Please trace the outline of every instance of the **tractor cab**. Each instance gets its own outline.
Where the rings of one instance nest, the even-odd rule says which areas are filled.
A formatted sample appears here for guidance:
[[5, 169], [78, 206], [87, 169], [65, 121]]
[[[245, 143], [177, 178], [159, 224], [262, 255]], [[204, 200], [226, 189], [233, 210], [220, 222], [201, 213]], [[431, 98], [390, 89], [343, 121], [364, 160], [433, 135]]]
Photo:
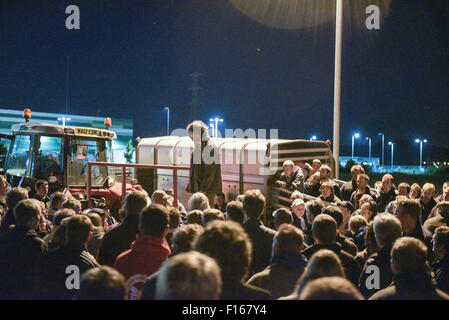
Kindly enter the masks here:
[[[34, 193], [34, 185], [37, 180], [41, 179], [49, 181], [49, 194], [56, 191], [68, 190], [73, 192], [85, 188], [87, 180], [87, 163], [95, 161], [102, 162], [113, 162], [112, 149], [112, 139], [116, 138], [115, 132], [107, 130], [110, 125], [110, 117], [105, 120], [106, 129], [101, 129], [30, 122], [31, 112], [26, 108], [24, 114], [25, 122], [13, 125], [11, 129], [12, 135], [2, 135], [1, 139], [10, 139], [9, 149], [5, 157], [2, 172], [11, 186], [18, 186], [31, 189], [30, 193]], [[108, 189], [115, 183], [115, 176], [113, 168], [107, 167], [92, 167], [92, 187]]]

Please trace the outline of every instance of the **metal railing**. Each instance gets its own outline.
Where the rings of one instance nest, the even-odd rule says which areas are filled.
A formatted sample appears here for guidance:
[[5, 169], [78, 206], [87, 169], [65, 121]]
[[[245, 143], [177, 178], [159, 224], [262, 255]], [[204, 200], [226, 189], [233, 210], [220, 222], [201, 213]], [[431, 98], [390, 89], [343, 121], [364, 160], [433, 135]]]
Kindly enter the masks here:
[[[276, 187], [271, 187], [272, 192], [271, 195], [272, 199], [271, 200], [271, 206], [274, 208], [282, 208], [291, 209], [292, 199], [290, 199], [290, 195], [294, 192], [287, 189]], [[314, 197], [312, 196], [298, 191], [301, 195], [304, 202], [312, 200], [318, 200], [322, 202], [327, 206], [329, 205], [334, 206], [339, 206], [334, 203], [327, 202], [322, 200], [318, 197]], [[283, 201], [289, 203], [290, 206], [287, 206], [280, 203], [274, 202], [274, 199], [282, 200]], [[288, 194], [289, 196], [288, 198], [281, 195], [280, 194], [281, 192], [284, 193]], [[279, 194], [276, 194], [276, 190], [279, 193]]]
[[178, 170], [190, 170], [190, 167], [186, 166], [178, 166], [160, 165], [138, 164], [128, 164], [101, 162], [88, 162], [87, 167], [87, 185], [86, 189], [87, 197], [89, 208], [91, 207], [92, 190], [92, 179], [91, 175], [93, 166], [106, 167], [113, 167], [121, 169], [122, 183], [122, 187], [121, 200], [123, 204], [126, 194], [126, 184], [127, 168], [146, 169], [164, 169], [173, 171], [173, 191], [174, 205], [178, 207], [178, 192], [177, 188], [178, 184]]

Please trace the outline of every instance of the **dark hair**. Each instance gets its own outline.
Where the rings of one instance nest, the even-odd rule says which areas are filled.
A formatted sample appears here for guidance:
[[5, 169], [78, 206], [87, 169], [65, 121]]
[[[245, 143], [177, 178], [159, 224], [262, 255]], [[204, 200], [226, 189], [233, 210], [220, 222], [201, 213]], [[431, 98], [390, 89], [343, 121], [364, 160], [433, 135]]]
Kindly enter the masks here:
[[45, 180], [40, 179], [42, 180], [37, 180], [35, 184], [35, 191], [37, 192], [39, 188], [43, 185], [48, 185], [48, 182]]
[[251, 241], [241, 225], [232, 221], [214, 221], [209, 224], [195, 242], [194, 249], [215, 259], [221, 269], [222, 278], [224, 283], [227, 281], [241, 281], [246, 275], [249, 269], [251, 263], [252, 247]]
[[237, 201], [232, 201], [227, 204], [226, 208], [226, 212], [228, 217], [228, 220], [230, 220], [243, 224], [244, 220], [244, 216], [243, 205], [241, 202]]
[[167, 208], [161, 205], [157, 204], [151, 204], [143, 209], [139, 217], [139, 226], [142, 231], [145, 235], [148, 235], [161, 238], [163, 235], [165, 230], [168, 226], [169, 222], [169, 213]]
[[188, 213], [186, 221], [187, 221], [187, 224], [197, 224], [202, 226], [202, 211], [200, 210], [193, 210]]
[[330, 244], [335, 242], [337, 233], [337, 224], [334, 218], [326, 214], [319, 214], [314, 220], [312, 226], [312, 231], [315, 237], [321, 242], [325, 244]]
[[447, 226], [441, 226], [436, 229], [434, 235], [435, 233], [435, 239], [437, 243], [442, 245], [445, 247], [446, 253], [447, 254], [449, 254], [449, 227]]
[[258, 219], [262, 213], [265, 203], [265, 198], [261, 192], [259, 192], [261, 191], [256, 189], [254, 190], [249, 190], [245, 193], [243, 201], [243, 208], [246, 215], [251, 218]]
[[204, 211], [202, 215], [202, 222], [203, 226], [205, 226], [209, 223], [213, 221], [218, 220], [225, 221], [225, 219], [224, 215], [220, 210], [216, 209], [209, 208]]
[[92, 229], [92, 225], [91, 220], [86, 216], [80, 215], [76, 215], [68, 219], [66, 226], [66, 243], [77, 246], [81, 246], [87, 241]]
[[322, 211], [323, 214], [327, 214], [332, 217], [336, 221], [337, 225], [337, 229], [338, 228], [342, 225], [343, 219], [343, 215], [341, 209], [337, 208], [339, 207], [331, 206], [326, 206]]
[[400, 200], [397, 204], [396, 211], [396, 215], [404, 213], [409, 215], [415, 220], [419, 220], [420, 215], [421, 213], [421, 209], [420, 204], [416, 201], [409, 199], [402, 199], [404, 200]]
[[274, 237], [276, 242], [276, 246], [282, 251], [298, 253], [304, 246], [304, 236], [302, 231], [298, 228], [290, 224], [282, 224], [277, 232]]
[[5, 198], [8, 208], [13, 209], [21, 200], [28, 199], [28, 190], [23, 188], [18, 187], [14, 187], [7, 192]]
[[218, 198], [218, 196], [220, 196], [224, 198], [225, 199], [226, 198], [224, 193], [223, 192], [219, 192], [216, 194]]
[[38, 203], [38, 202], [32, 199], [24, 199], [26, 200], [21, 200], [14, 208], [14, 215], [16, 222], [17, 225], [22, 226], [27, 224], [33, 217], [38, 217], [41, 212], [41, 208]]
[[285, 208], [280, 208], [273, 212], [274, 222], [278, 224], [278, 225], [287, 224], [291, 224], [293, 221], [293, 217], [290, 211], [291, 210], [289, 210]]
[[81, 276], [80, 287], [75, 297], [78, 300], [125, 300], [126, 290], [125, 279], [123, 275], [113, 268], [106, 266], [102, 266], [93, 268], [87, 271]]
[[172, 242], [172, 246], [173, 250], [172, 251], [173, 255], [178, 254], [182, 252], [187, 252], [191, 250], [195, 241], [198, 237], [203, 231], [203, 226], [196, 224], [191, 224], [187, 225], [182, 225], [173, 235]]
[[50, 208], [54, 210], [55, 210], [57, 205], [62, 204], [67, 198], [68, 197], [61, 192], [55, 192], [51, 195], [50, 200]]
[[325, 207], [322, 201], [318, 200], [310, 200], [312, 201], [308, 201], [305, 206], [306, 211], [310, 213], [315, 217], [321, 213], [324, 207]]
[[181, 215], [179, 209], [175, 208], [170, 208], [169, 211], [169, 228], [171, 229], [175, 229], [179, 227], [180, 223]]
[[134, 191], [126, 195], [124, 208], [125, 208], [126, 215], [131, 214], [140, 214], [143, 208], [147, 207], [147, 195], [142, 191]]

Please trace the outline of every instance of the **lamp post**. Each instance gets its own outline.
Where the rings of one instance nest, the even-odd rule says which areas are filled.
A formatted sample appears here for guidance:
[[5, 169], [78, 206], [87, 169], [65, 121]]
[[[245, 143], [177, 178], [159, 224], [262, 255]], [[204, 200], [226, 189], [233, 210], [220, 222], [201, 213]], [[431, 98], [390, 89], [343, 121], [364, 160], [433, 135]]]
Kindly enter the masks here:
[[311, 137], [310, 140], [311, 141], [316, 141], [317, 139], [317, 135], [316, 137], [315, 135]]
[[371, 164], [371, 144], [372, 146], [371, 142], [371, 140], [372, 142], [371, 137], [367, 137], [364, 139], [369, 141], [369, 161]]
[[169, 107], [165, 107], [164, 110], [167, 110], [167, 136], [171, 135], [170, 134], [169, 123], [170, 110]]
[[214, 136], [216, 139], [218, 136], [218, 124], [219, 122], [223, 122], [224, 120], [220, 118], [216, 117], [213, 120], [211, 117], [210, 122], [214, 122], [215, 124], [214, 129], [215, 127], [215, 131]]
[[211, 133], [212, 134], [210, 134], [212, 138], [215, 136], [215, 129], [213, 128], [215, 128], [213, 123], [210, 123]]
[[359, 133], [355, 133], [354, 135], [353, 133], [352, 140], [352, 156], [351, 158], [353, 161], [354, 157], [354, 148], [355, 138], [359, 138], [360, 136], [360, 134]]
[[341, 91], [341, 60], [343, 21], [343, 0], [336, 0], [336, 22], [335, 45], [335, 58], [334, 81], [334, 108], [333, 131], [333, 144], [334, 142], [333, 155], [334, 155], [336, 164], [335, 169], [335, 176], [338, 180], [339, 176], [339, 163], [340, 135], [340, 113]]
[[420, 167], [420, 171], [422, 168], [422, 157], [423, 143], [427, 143], [427, 139], [416, 139], [415, 142], [420, 144], [420, 161], [419, 159]]
[[393, 165], [394, 153], [394, 145], [395, 143], [390, 141], [390, 142], [387, 143], [390, 145], [391, 145], [391, 169], [393, 169]]
[[378, 135], [382, 135], [382, 168], [385, 165], [384, 160], [384, 150], [385, 148], [384, 143], [384, 139], [385, 137], [383, 133], [378, 133]]
[[58, 121], [62, 121], [62, 125], [64, 126], [67, 124], [65, 123], [71, 120], [71, 118], [69, 117], [58, 117]]

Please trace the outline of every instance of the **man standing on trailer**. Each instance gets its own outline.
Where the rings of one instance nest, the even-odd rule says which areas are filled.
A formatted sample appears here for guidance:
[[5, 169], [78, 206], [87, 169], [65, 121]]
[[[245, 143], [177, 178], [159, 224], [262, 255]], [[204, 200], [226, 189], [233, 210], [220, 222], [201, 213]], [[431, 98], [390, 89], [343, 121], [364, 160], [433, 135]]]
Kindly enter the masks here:
[[213, 206], [216, 194], [222, 191], [222, 181], [221, 174], [220, 155], [218, 149], [211, 143], [207, 125], [198, 120], [191, 123], [187, 126], [187, 130], [194, 143], [194, 150], [191, 157], [190, 168], [190, 174], [189, 183], [186, 190], [189, 193], [201, 192], [205, 194], [209, 200], [210, 206]]

